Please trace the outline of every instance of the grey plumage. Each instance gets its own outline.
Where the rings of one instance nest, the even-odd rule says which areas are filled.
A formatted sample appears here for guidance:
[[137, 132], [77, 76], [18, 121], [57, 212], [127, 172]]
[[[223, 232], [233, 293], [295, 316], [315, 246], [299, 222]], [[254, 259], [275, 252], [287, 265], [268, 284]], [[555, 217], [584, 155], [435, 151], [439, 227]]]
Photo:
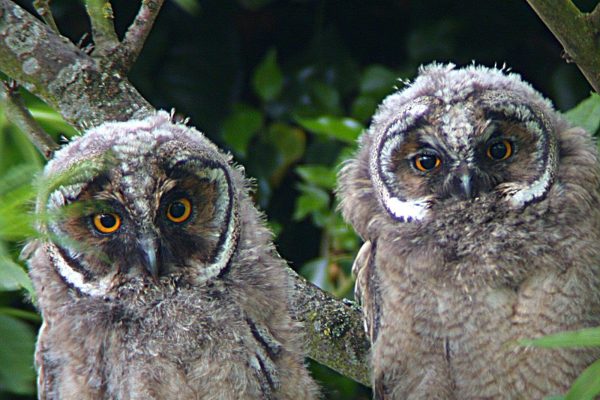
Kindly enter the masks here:
[[346, 163], [338, 177], [342, 213], [366, 242], [354, 264], [357, 297], [362, 301], [367, 332], [372, 342], [373, 388], [377, 399], [426, 399], [513, 398], [540, 399], [547, 395], [564, 392], [580, 372], [600, 355], [597, 349], [555, 349], [518, 347], [517, 340], [600, 324], [600, 209], [599, 198], [600, 172], [596, 145], [582, 128], [570, 127], [539, 93], [513, 73], [473, 66], [456, 70], [453, 65], [432, 65], [421, 69], [419, 77], [412, 84], [383, 100], [368, 131], [362, 136], [356, 157]]
[[300, 328], [288, 315], [288, 280], [283, 261], [275, 251], [261, 215], [253, 206], [244, 172], [195, 129], [171, 122], [168, 113], [160, 112], [146, 119], [104, 124], [87, 132], [56, 153], [44, 171], [45, 185], [38, 199], [39, 229], [43, 237], [30, 244], [30, 272], [44, 321], [37, 344], [36, 359], [39, 375], [39, 397], [45, 399], [316, 399], [317, 389], [304, 366]]

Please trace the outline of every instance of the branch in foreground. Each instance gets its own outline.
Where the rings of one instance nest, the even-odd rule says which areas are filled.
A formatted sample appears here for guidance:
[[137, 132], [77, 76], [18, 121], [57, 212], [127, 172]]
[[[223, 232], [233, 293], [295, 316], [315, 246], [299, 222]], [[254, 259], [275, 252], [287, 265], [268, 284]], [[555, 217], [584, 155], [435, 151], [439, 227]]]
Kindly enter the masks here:
[[[27, 89], [40, 97], [61, 113], [71, 124], [81, 129], [89, 125], [97, 125], [105, 121], [140, 118], [153, 112], [152, 106], [122, 77], [114, 71], [103, 71], [92, 58], [63, 38], [53, 33], [50, 29], [9, 0], [0, 0], [0, 70], [23, 84]], [[304, 322], [305, 336], [309, 344], [309, 357], [357, 381], [368, 385], [369, 375], [366, 359], [368, 344], [362, 328], [362, 317], [359, 309], [335, 299], [298, 276], [293, 270], [289, 269], [289, 274], [293, 277], [295, 290], [292, 296], [292, 310], [297, 320]]]
[[600, 27], [596, 25], [597, 17], [597, 10], [589, 14], [582, 13], [571, 0], [526, 0], [562, 45], [566, 53], [576, 64], [596, 92], [600, 93], [600, 44], [597, 39]]
[[0, 87], [0, 103], [5, 112], [7, 118], [24, 132], [28, 136], [30, 140], [43, 155], [46, 159], [50, 159], [53, 153], [59, 146], [53, 140], [41, 127], [35, 120], [27, 108], [18, 92], [18, 86], [13, 80], [13, 83], [4, 82]]
[[10, 0], [0, 0], [0, 70], [57, 110], [71, 124], [81, 130], [108, 120], [126, 120], [132, 118], [142, 118], [152, 112], [153, 108], [125, 78], [115, 71], [103, 71], [95, 60], [63, 37], [56, 34], [47, 26], [21, 8]]

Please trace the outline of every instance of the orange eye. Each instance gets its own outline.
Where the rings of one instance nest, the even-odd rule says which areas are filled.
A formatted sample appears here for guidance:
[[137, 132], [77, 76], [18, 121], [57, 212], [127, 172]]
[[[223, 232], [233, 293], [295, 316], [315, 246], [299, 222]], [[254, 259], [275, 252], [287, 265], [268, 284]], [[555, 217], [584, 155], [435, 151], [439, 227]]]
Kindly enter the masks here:
[[106, 234], [111, 234], [115, 232], [120, 228], [121, 224], [121, 218], [118, 214], [114, 213], [104, 213], [100, 214], [95, 214], [92, 218], [93, 223], [95, 228], [101, 233]]
[[441, 160], [438, 156], [431, 154], [421, 154], [416, 156], [415, 156], [413, 161], [416, 168], [420, 171], [424, 172], [428, 172], [436, 168], [438, 168], [441, 164]]
[[503, 139], [503, 140], [493, 143], [489, 145], [486, 151], [486, 155], [491, 159], [496, 161], [500, 161], [508, 159], [512, 154], [513, 151], [511, 142], [507, 139]]
[[187, 198], [183, 198], [173, 201], [168, 207], [167, 212], [167, 216], [170, 221], [177, 223], [181, 223], [185, 221], [190, 217], [192, 210], [191, 202]]

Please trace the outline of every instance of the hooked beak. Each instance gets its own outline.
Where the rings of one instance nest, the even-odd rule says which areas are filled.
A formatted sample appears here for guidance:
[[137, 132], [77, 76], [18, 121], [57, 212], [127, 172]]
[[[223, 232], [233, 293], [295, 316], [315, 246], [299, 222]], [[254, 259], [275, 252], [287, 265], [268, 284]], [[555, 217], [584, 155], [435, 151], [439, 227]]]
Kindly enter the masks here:
[[155, 281], [158, 279], [159, 271], [159, 267], [157, 259], [157, 245], [155, 240], [151, 239], [144, 239], [140, 241], [140, 246], [144, 260], [144, 266], [146, 270], [152, 277]]
[[459, 177], [460, 183], [459, 182], [460, 188], [460, 190], [465, 197], [466, 198], [472, 198], [472, 182], [471, 177], [469, 174], [465, 174]]
[[477, 193], [478, 187], [477, 189], [476, 179], [473, 174], [468, 167], [466, 163], [462, 162], [454, 173], [450, 185], [450, 190], [453, 195], [460, 198], [465, 199], [472, 199]]

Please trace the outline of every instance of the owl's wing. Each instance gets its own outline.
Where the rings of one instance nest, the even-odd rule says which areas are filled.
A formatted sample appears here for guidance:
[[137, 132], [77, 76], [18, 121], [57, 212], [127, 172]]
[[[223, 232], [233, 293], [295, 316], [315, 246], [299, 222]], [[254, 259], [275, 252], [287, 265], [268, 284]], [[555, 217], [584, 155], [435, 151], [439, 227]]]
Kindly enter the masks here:
[[372, 241], [366, 241], [362, 246], [357, 255], [352, 268], [353, 273], [356, 277], [355, 292], [355, 298], [361, 303], [364, 317], [364, 325], [365, 331], [371, 342], [375, 341], [378, 335], [380, 316], [380, 302], [376, 271], [375, 270], [375, 262], [376, 242]]

